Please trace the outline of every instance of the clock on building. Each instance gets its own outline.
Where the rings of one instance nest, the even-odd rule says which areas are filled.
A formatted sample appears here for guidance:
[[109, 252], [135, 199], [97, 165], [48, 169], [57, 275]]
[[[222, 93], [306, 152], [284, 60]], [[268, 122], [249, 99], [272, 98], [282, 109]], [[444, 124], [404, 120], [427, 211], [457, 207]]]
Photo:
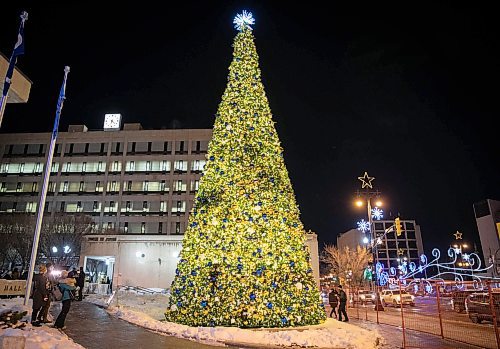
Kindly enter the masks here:
[[105, 114], [104, 125], [104, 130], [118, 130], [120, 129], [121, 115], [122, 114]]

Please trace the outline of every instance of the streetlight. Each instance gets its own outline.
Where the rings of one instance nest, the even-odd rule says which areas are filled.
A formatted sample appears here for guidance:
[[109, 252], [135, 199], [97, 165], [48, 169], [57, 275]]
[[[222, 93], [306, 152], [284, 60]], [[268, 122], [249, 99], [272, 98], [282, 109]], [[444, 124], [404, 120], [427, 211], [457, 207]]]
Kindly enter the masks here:
[[378, 282], [377, 275], [377, 267], [378, 257], [377, 253], [376, 248], [379, 243], [379, 239], [376, 235], [374, 229], [372, 217], [372, 199], [376, 199], [375, 203], [375, 207], [379, 207], [383, 205], [380, 199], [380, 195], [381, 193], [377, 190], [373, 190], [372, 182], [375, 178], [368, 175], [366, 171], [365, 171], [363, 176], [357, 178], [362, 182], [361, 189], [365, 189], [361, 191], [359, 190], [356, 191], [357, 196], [356, 205], [361, 208], [366, 200], [366, 203], [370, 236], [372, 252], [372, 256], [375, 267], [375, 277], [376, 297], [375, 310], [384, 310], [384, 309], [381, 303], [377, 286]]

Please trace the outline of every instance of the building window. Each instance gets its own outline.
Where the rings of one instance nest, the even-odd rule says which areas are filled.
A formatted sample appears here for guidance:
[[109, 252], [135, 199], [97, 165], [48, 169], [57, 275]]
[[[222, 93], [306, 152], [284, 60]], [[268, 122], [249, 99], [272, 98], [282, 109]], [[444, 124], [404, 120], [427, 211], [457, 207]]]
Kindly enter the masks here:
[[63, 200], [60, 204], [60, 212], [64, 212], [65, 208], [65, 203]]
[[145, 222], [141, 222], [141, 234], [145, 234], [146, 230], [146, 224]]
[[146, 161], [146, 171], [151, 171], [151, 161]]
[[107, 229], [109, 230], [113, 229], [113, 225], [112, 222], [108, 222], [107, 225]]
[[79, 192], [84, 192], [84, 183], [85, 185], [84, 181], [80, 181], [79, 188]]
[[165, 191], [165, 180], [162, 180], [160, 184], [160, 191], [163, 191], [161, 192]]
[[13, 202], [12, 211], [13, 212], [15, 212], [17, 209], [17, 202]]
[[37, 182], [33, 182], [32, 185], [31, 191], [33, 192], [37, 192], [38, 190], [38, 184]]
[[70, 172], [71, 168], [71, 162], [67, 162], [66, 165], [65, 171], [63, 172]]
[[48, 192], [52, 192], [52, 194], [55, 190], [55, 184], [54, 182], [50, 182], [49, 181]]
[[148, 203], [147, 201], [143, 201], [143, 212], [147, 212], [149, 211], [148, 208]]
[[160, 212], [166, 212], [167, 210], [167, 208], [166, 201], [161, 201], [160, 204]]
[[158, 231], [159, 234], [162, 234], [163, 224], [163, 222], [159, 222]]
[[69, 184], [69, 182], [68, 181], [64, 181], [63, 186], [63, 192], [68, 192]]
[[114, 201], [110, 201], [110, 210], [108, 211], [112, 212], [116, 212], [115, 202]]
[[199, 153], [201, 149], [201, 143], [200, 141], [196, 141], [196, 152]]
[[175, 234], [181, 234], [181, 229], [180, 222], [176, 222], [175, 229]]
[[99, 208], [98, 201], [93, 201], [93, 211], [95, 212], [99, 210]]
[[124, 232], [127, 233], [128, 231], [128, 222], [125, 222], [124, 225]]
[[98, 163], [97, 172], [102, 172], [103, 168], [103, 164], [102, 161], [99, 161]]
[[52, 173], [56, 173], [58, 172], [59, 164], [60, 163], [52, 163], [51, 167], [51, 171]]
[[21, 182], [17, 182], [16, 188], [16, 192], [22, 192], [22, 184]]
[[130, 201], [126, 201], [126, 212], [130, 212], [131, 208], [131, 203]]
[[181, 212], [182, 206], [182, 201], [177, 201], [176, 204], [177, 212]]
[[116, 192], [117, 183], [116, 181], [112, 181], [111, 186], [111, 192]]
[[146, 179], [143, 183], [143, 191], [147, 192], [149, 187], [149, 181], [147, 180]]
[[166, 160], [163, 160], [162, 163], [162, 171], [165, 172], [170, 171], [170, 162]]
[[2, 182], [0, 188], [0, 192], [5, 192], [6, 190], [6, 182]]
[[113, 164], [112, 171], [114, 171], [115, 172], [120, 171], [119, 161], [114, 161]]
[[76, 212], [81, 212], [83, 211], [82, 206], [82, 205], [81, 201], [78, 201], [77, 203]]
[[100, 183], [100, 181], [96, 181], [95, 190], [95, 192], [101, 192], [102, 190]]
[[86, 171], [87, 163], [85, 162], [83, 162], [82, 167], [82, 173], [85, 173]]
[[127, 184], [127, 191], [131, 191], [132, 189], [132, 181], [128, 181]]
[[35, 164], [33, 171], [35, 173], [37, 173], [41, 172], [41, 165], [39, 162]]

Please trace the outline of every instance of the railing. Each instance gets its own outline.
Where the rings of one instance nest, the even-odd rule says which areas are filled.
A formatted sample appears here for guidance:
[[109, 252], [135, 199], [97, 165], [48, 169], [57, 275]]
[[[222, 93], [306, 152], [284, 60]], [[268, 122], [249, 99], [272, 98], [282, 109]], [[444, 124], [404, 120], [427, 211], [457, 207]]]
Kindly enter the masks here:
[[490, 349], [500, 348], [500, 337], [499, 333], [500, 317], [500, 283], [491, 281], [484, 281], [481, 285], [476, 282], [433, 280], [412, 281], [405, 285], [399, 283], [393, 284], [391, 288], [379, 288], [380, 299], [383, 307], [376, 307], [371, 297], [363, 297], [361, 302], [359, 295], [359, 290], [349, 289], [350, 303], [349, 316], [360, 320], [401, 327], [401, 342], [403, 348], [437, 348], [432, 336], [414, 336], [409, 334], [416, 331], [433, 335], [437, 338], [445, 339]]

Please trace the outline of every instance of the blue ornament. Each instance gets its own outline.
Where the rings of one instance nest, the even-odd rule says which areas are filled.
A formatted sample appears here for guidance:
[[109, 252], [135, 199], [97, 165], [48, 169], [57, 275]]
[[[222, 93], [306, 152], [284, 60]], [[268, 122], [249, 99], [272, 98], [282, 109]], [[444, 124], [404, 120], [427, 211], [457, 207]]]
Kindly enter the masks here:
[[237, 269], [242, 270], [243, 268], [243, 266], [240, 262], [237, 266]]
[[262, 206], [262, 202], [259, 201], [258, 204], [258, 206]]
[[292, 306], [288, 306], [287, 309], [288, 312], [290, 312], [294, 309], [293, 308]]
[[272, 282], [271, 286], [274, 288], [278, 287], [276, 286], [278, 285], [274, 282]]
[[207, 305], [207, 301], [203, 301], [200, 303], [202, 307], [206, 307]]
[[292, 261], [288, 264], [292, 267], [295, 265], [294, 261]]
[[214, 156], [210, 156], [210, 161], [214, 161], [215, 159], [215, 157]]
[[260, 253], [262, 252], [262, 249], [261, 248], [257, 248], [257, 252]]
[[272, 309], [273, 305], [270, 301], [269, 303], [268, 301], [267, 306], [269, 309]]
[[194, 270], [192, 270], [191, 273], [192, 276], [196, 276], [197, 274], [198, 273]]
[[250, 296], [250, 300], [255, 300], [256, 299], [256, 295], [253, 293], [251, 293]]
[[257, 276], [261, 276], [262, 274], [262, 269], [257, 269], [256, 274]]
[[281, 320], [281, 321], [284, 326], [288, 321], [286, 317], [282, 317]]
[[180, 290], [179, 289], [175, 289], [175, 292], [178, 296], [180, 294]]
[[182, 302], [180, 301], [177, 302], [177, 307], [181, 307], [182, 306]]
[[175, 273], [178, 277], [180, 274], [180, 272], [178, 268], [176, 268]]

